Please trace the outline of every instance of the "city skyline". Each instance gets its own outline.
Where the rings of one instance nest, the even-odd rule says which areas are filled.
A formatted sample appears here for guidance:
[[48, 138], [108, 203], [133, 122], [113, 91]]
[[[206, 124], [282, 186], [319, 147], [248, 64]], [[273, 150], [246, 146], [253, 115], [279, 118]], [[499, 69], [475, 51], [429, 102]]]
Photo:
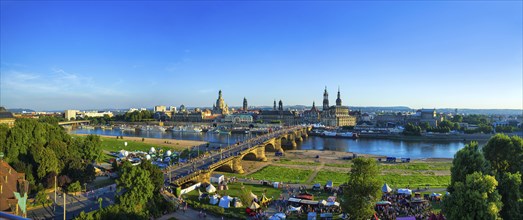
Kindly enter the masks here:
[[285, 106], [321, 104], [324, 86], [328, 87], [330, 102], [334, 103], [339, 85], [343, 104], [350, 106], [406, 106], [414, 109], [425, 108], [523, 109], [523, 85], [522, 2], [254, 2], [154, 2], [150, 3], [138, 2], [25, 2], [1, 1], [0, 37], [1, 73], [0, 105], [10, 108], [27, 108], [39, 110], [125, 108], [161, 105], [212, 106], [221, 88], [226, 103], [230, 106], [241, 106], [245, 96], [251, 106], [271, 106], [274, 99], [283, 101]]

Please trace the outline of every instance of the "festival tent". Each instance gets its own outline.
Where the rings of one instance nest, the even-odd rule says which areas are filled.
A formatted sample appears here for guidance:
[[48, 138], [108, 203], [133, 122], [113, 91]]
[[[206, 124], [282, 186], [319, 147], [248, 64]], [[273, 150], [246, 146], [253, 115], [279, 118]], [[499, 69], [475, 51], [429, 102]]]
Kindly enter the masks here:
[[319, 203], [319, 204], [326, 205], [327, 203], [327, 201], [325, 200], [321, 200]]
[[315, 190], [320, 190], [321, 188], [321, 184], [319, 183], [317, 183], [313, 185], [312, 189]]
[[294, 211], [298, 211], [301, 210], [301, 206], [297, 207], [289, 206], [289, 209], [288, 210], [292, 212]]
[[238, 198], [234, 198], [233, 201], [233, 207], [238, 208], [243, 206], [243, 204], [242, 204], [240, 199]]
[[333, 186], [333, 182], [330, 180], [328, 180], [325, 186], [325, 188], [332, 188]]
[[275, 214], [268, 219], [270, 220], [281, 220], [286, 219], [286, 215], [283, 213], [277, 213]]
[[206, 191], [209, 193], [213, 193], [216, 192], [216, 188], [211, 184], [210, 184], [206, 187]]
[[220, 199], [219, 204], [220, 207], [224, 208], [228, 208], [230, 207], [230, 203], [232, 199], [231, 197], [226, 195], [227, 196], [224, 196]]
[[273, 182], [273, 187], [275, 188], [279, 188], [279, 182]]
[[272, 200], [270, 199], [265, 196], [265, 194], [262, 194], [262, 198], [260, 202], [263, 206], [264, 205]]
[[387, 201], [380, 201], [375, 204], [379, 206], [384, 205], [391, 205], [391, 202]]
[[411, 195], [412, 194], [412, 190], [408, 189], [398, 189], [398, 193], [400, 194]]
[[253, 192], [252, 194], [252, 190], [250, 194], [251, 199], [252, 200], [250, 201], [255, 200], [257, 201], [258, 199], [257, 194], [256, 196]]
[[335, 202], [336, 201], [336, 197], [334, 196], [329, 196], [327, 200], [327, 202]]
[[307, 220], [316, 220], [316, 216], [317, 216], [316, 212], [309, 212], [307, 216]]
[[382, 188], [382, 192], [385, 193], [389, 193], [393, 190], [387, 185], [389, 184], [385, 183]]
[[258, 203], [254, 202], [252, 202], [249, 208], [252, 210], [256, 210], [260, 208], [260, 205]]
[[213, 174], [210, 179], [210, 182], [213, 183], [222, 183], [220, 182], [224, 181], [224, 175], [220, 174]]
[[337, 202], [327, 202], [326, 206], [338, 206], [341, 205]]
[[210, 197], [210, 204], [211, 204], [215, 205], [218, 204], [219, 200], [220, 197], [218, 195], [214, 195]]

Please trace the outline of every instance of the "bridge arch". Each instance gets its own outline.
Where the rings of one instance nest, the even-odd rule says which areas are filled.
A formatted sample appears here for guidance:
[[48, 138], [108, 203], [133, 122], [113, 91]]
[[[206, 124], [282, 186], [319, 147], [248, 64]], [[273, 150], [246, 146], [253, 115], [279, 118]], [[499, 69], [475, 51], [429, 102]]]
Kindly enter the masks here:
[[232, 166], [230, 165], [232, 164], [226, 163], [217, 168], [213, 170], [215, 171], [219, 171], [224, 172], [234, 173], [234, 170]]
[[242, 157], [242, 161], [243, 160], [258, 161], [258, 157], [254, 152], [250, 152], [246, 154]]
[[271, 152], [275, 152], [277, 151], [276, 147], [271, 143], [269, 143], [265, 145], [265, 151]]

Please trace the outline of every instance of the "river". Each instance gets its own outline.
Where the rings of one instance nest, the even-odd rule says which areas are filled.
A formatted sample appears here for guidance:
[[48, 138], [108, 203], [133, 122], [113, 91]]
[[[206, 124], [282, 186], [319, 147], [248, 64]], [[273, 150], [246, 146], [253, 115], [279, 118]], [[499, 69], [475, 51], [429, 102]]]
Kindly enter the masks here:
[[[369, 154], [399, 157], [409, 157], [413, 159], [428, 158], [453, 158], [454, 154], [460, 149], [464, 147], [464, 143], [457, 141], [408, 141], [377, 139], [360, 139], [354, 140], [350, 139], [330, 138], [310, 136], [301, 143], [298, 143], [298, 149], [305, 150], [327, 150], [347, 152], [352, 152], [360, 154]], [[219, 134], [210, 132], [204, 133], [172, 132], [146, 131], [139, 132], [133, 131], [107, 130], [97, 129], [76, 129], [69, 132], [73, 134], [91, 134], [117, 136], [116, 135], [152, 138], [192, 140], [204, 141], [224, 146], [228, 144], [247, 139], [251, 135], [239, 134]]]

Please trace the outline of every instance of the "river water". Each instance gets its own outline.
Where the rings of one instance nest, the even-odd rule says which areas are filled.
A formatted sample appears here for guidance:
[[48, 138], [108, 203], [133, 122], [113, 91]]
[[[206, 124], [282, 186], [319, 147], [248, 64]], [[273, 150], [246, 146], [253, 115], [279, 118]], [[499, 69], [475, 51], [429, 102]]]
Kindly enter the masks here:
[[[369, 154], [399, 157], [409, 157], [414, 159], [427, 158], [453, 158], [454, 154], [460, 149], [464, 147], [464, 143], [453, 141], [438, 142], [430, 141], [407, 141], [376, 139], [360, 139], [354, 140], [350, 139], [330, 138], [310, 136], [301, 143], [298, 143], [298, 149], [307, 150], [327, 150], [347, 152], [352, 152], [360, 154]], [[218, 145], [226, 146], [228, 143], [232, 143], [244, 140], [250, 137], [250, 135], [240, 134], [230, 134], [232, 135], [214, 133], [210, 132], [204, 133], [174, 132], [146, 131], [129, 131], [113, 130], [91, 129], [76, 129], [69, 132], [73, 134], [91, 134], [117, 136], [117, 135], [138, 137], [170, 139], [191, 140], [206, 141]]]

